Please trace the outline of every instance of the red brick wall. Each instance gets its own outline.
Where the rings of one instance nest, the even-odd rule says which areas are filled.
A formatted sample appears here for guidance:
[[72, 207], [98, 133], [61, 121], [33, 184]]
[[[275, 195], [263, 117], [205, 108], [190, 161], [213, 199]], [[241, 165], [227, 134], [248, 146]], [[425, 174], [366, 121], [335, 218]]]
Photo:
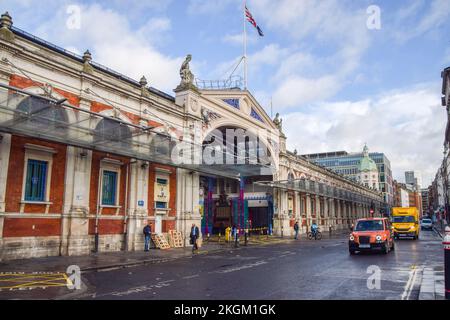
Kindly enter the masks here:
[[113, 108], [112, 107], [108, 105], [103, 104], [98, 102], [92, 101], [91, 104], [91, 109], [89, 109], [93, 112], [99, 113], [105, 110], [109, 110]]
[[[11, 75], [9, 85], [20, 89], [25, 89], [29, 87], [38, 86], [42, 86], [43, 84], [18, 75]], [[57, 88], [53, 88], [53, 90], [62, 96], [66, 98], [68, 103], [74, 106], [79, 106], [80, 98], [76, 95]]]
[[3, 237], [19, 237], [42, 236], [56, 236], [60, 235], [61, 227], [61, 223], [60, 219], [28, 218], [5, 218], [4, 222]]
[[[31, 138], [21, 137], [13, 135], [11, 141], [11, 147], [6, 192], [6, 212], [20, 212], [20, 204], [22, 197], [22, 191], [24, 170], [25, 152], [25, 144], [28, 143], [49, 147], [55, 149], [57, 153], [53, 155], [53, 161], [51, 177], [50, 196], [49, 200], [53, 203], [49, 209], [49, 213], [62, 213], [64, 189], [66, 154], [66, 146], [61, 144], [53, 143]], [[45, 213], [45, 205], [30, 205], [26, 204], [24, 213]]]
[[42, 85], [41, 83], [30, 80], [27, 78], [17, 75], [11, 75], [9, 85], [20, 89], [24, 89], [29, 87]]
[[169, 232], [169, 230], [175, 230], [175, 221], [173, 220], [163, 220], [162, 223], [162, 232]]
[[[108, 235], [123, 234], [124, 226], [124, 221], [122, 220], [100, 219], [99, 218], [98, 229], [99, 235]], [[95, 219], [90, 219], [89, 222], [89, 234], [94, 236], [95, 232]]]

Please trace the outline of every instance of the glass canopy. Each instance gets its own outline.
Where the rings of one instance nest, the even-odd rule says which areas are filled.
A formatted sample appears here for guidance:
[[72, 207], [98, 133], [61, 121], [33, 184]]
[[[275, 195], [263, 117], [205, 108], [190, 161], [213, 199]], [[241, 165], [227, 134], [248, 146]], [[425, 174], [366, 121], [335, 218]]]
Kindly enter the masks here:
[[[202, 162], [174, 160], [173, 153], [174, 149], [180, 146], [180, 139], [168, 133], [156, 132], [154, 127], [138, 125], [124, 121], [117, 117], [113, 117], [69, 105], [63, 100], [38, 95], [6, 85], [0, 84], [0, 132], [36, 138], [83, 148], [91, 150], [95, 150], [160, 164], [164, 164], [197, 172], [205, 175], [226, 177], [236, 179], [242, 177], [259, 175], [262, 170], [267, 168], [259, 163], [253, 164], [207, 165]], [[184, 142], [183, 148], [187, 146], [193, 159], [195, 152], [202, 152], [202, 143]]]

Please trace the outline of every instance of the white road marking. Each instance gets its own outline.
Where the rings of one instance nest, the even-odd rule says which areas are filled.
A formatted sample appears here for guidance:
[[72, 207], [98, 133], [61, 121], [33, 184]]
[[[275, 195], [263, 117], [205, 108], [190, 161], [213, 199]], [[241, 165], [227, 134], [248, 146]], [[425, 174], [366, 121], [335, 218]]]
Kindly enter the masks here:
[[182, 279], [189, 279], [199, 277], [199, 274], [196, 274], [194, 275], [182, 277]]
[[404, 292], [402, 293], [401, 300], [409, 300], [410, 296], [415, 284], [417, 276], [418, 269], [415, 265], [411, 267], [413, 268], [412, 269], [409, 274], [409, 277], [404, 289]]
[[255, 267], [268, 263], [267, 261], [261, 260], [263, 261], [258, 261], [254, 263], [243, 265], [226, 269], [222, 270], [219, 270], [211, 272], [209, 273], [228, 273], [238, 271]]

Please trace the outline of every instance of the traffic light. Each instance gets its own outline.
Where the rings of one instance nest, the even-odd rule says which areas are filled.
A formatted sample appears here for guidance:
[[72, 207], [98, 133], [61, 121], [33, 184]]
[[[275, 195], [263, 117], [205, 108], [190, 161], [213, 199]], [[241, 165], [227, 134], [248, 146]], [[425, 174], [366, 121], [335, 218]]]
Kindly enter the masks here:
[[370, 209], [369, 211], [372, 217], [373, 217], [375, 210], [375, 206], [373, 202], [371, 202]]

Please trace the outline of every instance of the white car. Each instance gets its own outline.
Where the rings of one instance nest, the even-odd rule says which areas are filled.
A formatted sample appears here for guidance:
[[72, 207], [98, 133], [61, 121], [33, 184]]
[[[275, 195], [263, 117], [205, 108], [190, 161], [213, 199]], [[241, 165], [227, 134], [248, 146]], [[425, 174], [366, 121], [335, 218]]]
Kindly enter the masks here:
[[431, 219], [427, 218], [423, 218], [421, 221], [421, 227], [422, 231], [424, 229], [432, 230], [433, 228], [433, 223]]

